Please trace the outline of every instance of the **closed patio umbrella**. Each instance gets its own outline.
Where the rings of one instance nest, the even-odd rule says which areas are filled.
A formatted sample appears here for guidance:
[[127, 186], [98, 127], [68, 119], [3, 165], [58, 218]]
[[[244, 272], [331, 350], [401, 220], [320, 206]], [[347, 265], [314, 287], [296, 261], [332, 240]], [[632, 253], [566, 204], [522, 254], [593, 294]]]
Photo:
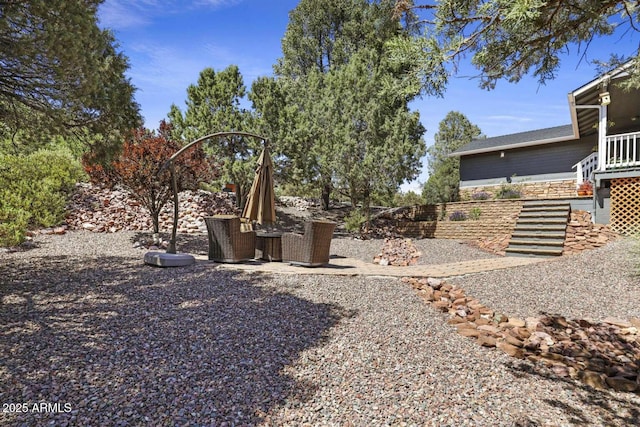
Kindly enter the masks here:
[[268, 148], [266, 145], [258, 160], [258, 165], [245, 207], [242, 216], [257, 222], [262, 225], [269, 224], [274, 224], [276, 220], [275, 205], [275, 199], [273, 179], [273, 165]]

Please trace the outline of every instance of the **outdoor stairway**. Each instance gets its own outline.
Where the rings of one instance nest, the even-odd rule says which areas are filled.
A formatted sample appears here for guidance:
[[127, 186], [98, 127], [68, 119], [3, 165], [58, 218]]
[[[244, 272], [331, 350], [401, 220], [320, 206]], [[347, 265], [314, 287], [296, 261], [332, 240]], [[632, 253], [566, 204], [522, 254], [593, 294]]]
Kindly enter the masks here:
[[508, 246], [506, 250], [506, 256], [548, 257], [562, 255], [568, 219], [570, 211], [570, 204], [565, 202], [543, 201], [525, 201], [517, 221]]

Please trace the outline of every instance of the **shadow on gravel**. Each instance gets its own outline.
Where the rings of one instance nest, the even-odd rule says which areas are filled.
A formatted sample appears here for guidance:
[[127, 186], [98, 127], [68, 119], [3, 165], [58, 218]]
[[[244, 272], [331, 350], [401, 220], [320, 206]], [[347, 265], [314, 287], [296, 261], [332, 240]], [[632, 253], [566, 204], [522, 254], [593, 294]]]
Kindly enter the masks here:
[[[567, 390], [575, 392], [582, 405], [589, 407], [588, 413], [599, 413], [601, 425], [612, 426], [627, 426], [636, 425], [640, 419], [640, 407], [632, 402], [617, 397], [615, 393], [608, 390], [598, 390], [575, 380], [557, 376], [546, 369], [523, 363], [515, 362], [508, 366], [516, 377], [534, 375], [546, 380], [563, 383]], [[582, 426], [591, 425], [592, 421], [584, 417], [585, 411], [583, 407], [574, 407], [558, 399], [545, 399], [549, 405], [560, 409], [570, 418], [572, 425]], [[535, 426], [539, 425], [536, 421], [528, 420], [517, 426]], [[536, 415], [534, 410], [532, 415]]]
[[[208, 236], [204, 233], [187, 234], [185, 233], [178, 233], [176, 239], [176, 248], [178, 253], [187, 253], [195, 255], [208, 255]], [[144, 241], [151, 242], [152, 238], [152, 233], [146, 232], [136, 232], [131, 239], [131, 243]], [[163, 240], [167, 241], [171, 238], [171, 233], [160, 233]], [[141, 258], [145, 251], [141, 249]]]
[[322, 344], [328, 332], [346, 314], [337, 306], [314, 303], [274, 290], [259, 276], [244, 276], [228, 271], [218, 271], [205, 264], [178, 269], [157, 269], [127, 258], [75, 259], [51, 256], [20, 264], [0, 263], [0, 395], [3, 403], [58, 403], [59, 413], [26, 413], [2, 414], [2, 422], [24, 425], [180, 425], [217, 425], [224, 421], [234, 425], [258, 424], [269, 410], [290, 398], [304, 401], [313, 394], [315, 385], [290, 378], [283, 370], [306, 349]]

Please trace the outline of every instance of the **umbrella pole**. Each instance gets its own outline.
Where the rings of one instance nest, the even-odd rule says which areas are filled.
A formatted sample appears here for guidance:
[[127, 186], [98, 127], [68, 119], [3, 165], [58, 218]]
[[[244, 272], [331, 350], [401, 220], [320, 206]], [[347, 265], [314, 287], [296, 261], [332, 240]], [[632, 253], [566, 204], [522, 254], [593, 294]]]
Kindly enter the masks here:
[[172, 188], [174, 204], [174, 212], [172, 232], [171, 238], [166, 253], [176, 254], [176, 239], [178, 219], [178, 201], [177, 182], [175, 174], [173, 160], [170, 164], [170, 169], [172, 184]]

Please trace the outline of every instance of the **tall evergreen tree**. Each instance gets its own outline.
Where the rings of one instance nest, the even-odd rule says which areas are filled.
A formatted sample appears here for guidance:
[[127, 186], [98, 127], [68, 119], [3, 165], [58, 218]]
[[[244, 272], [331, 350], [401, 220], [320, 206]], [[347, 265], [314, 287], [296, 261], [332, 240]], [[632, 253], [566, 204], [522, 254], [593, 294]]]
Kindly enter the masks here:
[[[186, 110], [184, 114], [173, 104], [169, 113], [169, 120], [174, 129], [172, 136], [188, 142], [211, 133], [238, 131], [248, 131], [251, 115], [246, 109], [241, 108], [240, 103], [246, 92], [242, 76], [237, 66], [232, 65], [217, 73], [211, 68], [206, 68], [200, 73], [197, 84], [188, 86], [187, 91]], [[247, 192], [249, 191], [255, 168], [256, 161], [261, 148], [259, 140], [240, 136], [229, 136], [214, 140], [207, 144], [208, 149], [221, 163], [221, 179], [236, 184], [237, 205], [242, 206]]]
[[[278, 145], [288, 148], [282, 153], [289, 158], [293, 175], [301, 185], [313, 184], [320, 189], [324, 208], [328, 209], [331, 192], [338, 188], [359, 202], [370, 200], [372, 182], [377, 194], [387, 193], [389, 184], [397, 188], [396, 179], [381, 181], [362, 177], [364, 164], [358, 163], [359, 172], [349, 166], [358, 156], [374, 154], [374, 147], [390, 146], [389, 133], [382, 128], [390, 127], [399, 114], [409, 114], [406, 106], [412, 96], [398, 98], [390, 88], [399, 83], [397, 76], [400, 70], [389, 67], [384, 61], [386, 42], [404, 31], [392, 14], [393, 0], [302, 0], [290, 15], [290, 21], [282, 43], [284, 55], [275, 67], [276, 75], [275, 84], [270, 88], [284, 94], [285, 104], [293, 107], [283, 111], [292, 118], [289, 131], [278, 125]], [[394, 144], [399, 154], [395, 157], [385, 153], [380, 159], [400, 158], [405, 159], [418, 155], [425, 148], [421, 138], [422, 132], [415, 132], [419, 123], [416, 115], [414, 120], [397, 121], [408, 126], [404, 129], [398, 129], [398, 134], [404, 133], [416, 146], [408, 147], [403, 144]], [[254, 102], [260, 116], [272, 122], [282, 123], [282, 114], [267, 114], [260, 110], [265, 106]], [[413, 176], [410, 169], [399, 166], [396, 170], [404, 172], [406, 180]], [[359, 85], [366, 85], [366, 94], [358, 95]], [[369, 167], [368, 173], [375, 176], [376, 168]]]
[[[53, 135], [72, 133], [76, 136], [100, 134], [106, 136], [133, 128], [140, 124], [139, 106], [133, 100], [134, 88], [124, 74], [128, 67], [127, 58], [117, 50], [115, 39], [111, 33], [98, 27], [96, 13], [101, 0], [18, 0], [0, 3], [0, 121], [2, 137], [11, 139], [13, 151], [34, 151], [31, 146], [40, 134]], [[110, 138], [92, 140], [98, 144]]]
[[479, 127], [473, 124], [461, 113], [452, 110], [439, 124], [438, 132], [434, 135], [434, 144], [427, 149], [429, 177], [423, 188], [423, 196], [427, 203], [437, 203], [450, 202], [459, 200], [459, 182], [460, 178], [459, 167], [459, 157], [449, 157], [449, 154], [473, 140], [481, 137], [481, 131]]
[[420, 159], [425, 153], [425, 145], [422, 137], [425, 131], [419, 120], [419, 113], [409, 111], [406, 101], [385, 88], [384, 79], [390, 78], [391, 74], [385, 61], [373, 50], [361, 50], [353, 55], [349, 63], [328, 73], [325, 102], [328, 106], [335, 138], [339, 143], [332, 148], [330, 167], [334, 172], [334, 180], [338, 189], [347, 193], [353, 205], [362, 204], [364, 212], [368, 214], [372, 199], [390, 204], [399, 187], [406, 179], [415, 179], [420, 169]]

